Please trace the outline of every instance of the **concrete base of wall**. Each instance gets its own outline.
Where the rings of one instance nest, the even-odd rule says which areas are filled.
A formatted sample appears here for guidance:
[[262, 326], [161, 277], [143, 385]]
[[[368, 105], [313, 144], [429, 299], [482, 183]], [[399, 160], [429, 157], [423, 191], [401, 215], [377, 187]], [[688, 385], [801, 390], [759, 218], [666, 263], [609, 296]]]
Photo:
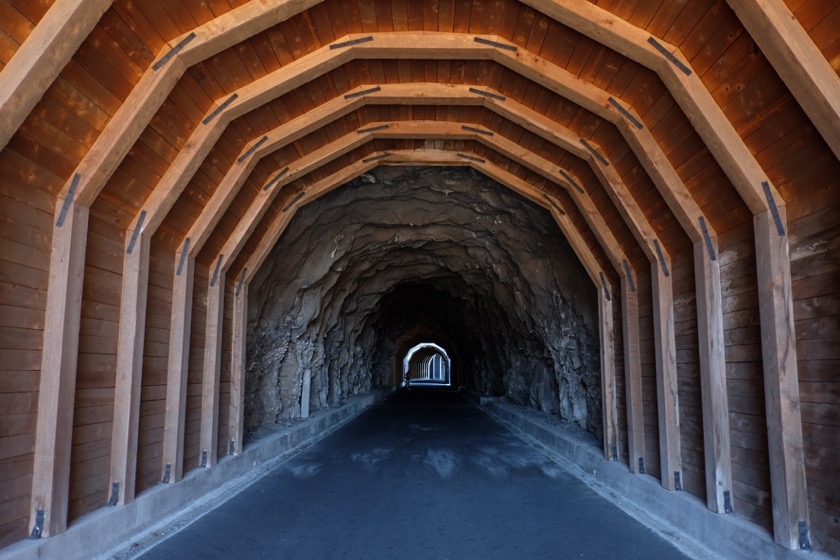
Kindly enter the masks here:
[[357, 397], [344, 406], [323, 411], [302, 422], [259, 440], [246, 447], [241, 455], [224, 457], [212, 468], [192, 470], [183, 480], [173, 484], [160, 484], [142, 493], [131, 503], [113, 508], [103, 508], [72, 522], [67, 531], [56, 536], [18, 542], [0, 551], [0, 560], [32, 560], [50, 558], [66, 560], [88, 560], [101, 557], [122, 556], [137, 542], [159, 531], [165, 532], [173, 528], [177, 521], [185, 517], [196, 518], [232, 497], [246, 486], [262, 477], [300, 448], [325, 436], [389, 394], [388, 390], [377, 390], [370, 394]]
[[700, 499], [686, 492], [667, 491], [652, 476], [632, 474], [624, 463], [604, 460], [602, 451], [589, 440], [550, 423], [549, 418], [532, 409], [528, 409], [494, 399], [481, 399], [481, 404], [490, 414], [520, 436], [542, 448], [566, 467], [569, 471], [602, 495], [685, 550], [687, 554], [706, 559], [718, 558], [729, 560], [830, 560], [829, 556], [816, 552], [790, 551], [776, 544], [769, 533], [752, 523], [735, 515], [722, 515], [711, 512]]

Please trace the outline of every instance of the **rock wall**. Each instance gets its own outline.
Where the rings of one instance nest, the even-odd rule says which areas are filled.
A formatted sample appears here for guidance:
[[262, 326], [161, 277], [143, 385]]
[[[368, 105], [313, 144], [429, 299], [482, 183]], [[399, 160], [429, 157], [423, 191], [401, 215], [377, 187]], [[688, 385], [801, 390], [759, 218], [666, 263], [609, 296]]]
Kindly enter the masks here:
[[427, 168], [381, 167], [299, 210], [250, 286], [246, 395], [246, 424], [251, 431], [300, 416], [304, 376], [309, 378], [310, 410], [316, 411], [373, 388], [397, 384], [404, 355], [397, 355], [412, 337], [441, 344], [453, 358], [453, 381], [485, 395], [500, 396], [558, 416], [600, 436], [601, 416], [596, 290], [548, 212], [468, 168]]

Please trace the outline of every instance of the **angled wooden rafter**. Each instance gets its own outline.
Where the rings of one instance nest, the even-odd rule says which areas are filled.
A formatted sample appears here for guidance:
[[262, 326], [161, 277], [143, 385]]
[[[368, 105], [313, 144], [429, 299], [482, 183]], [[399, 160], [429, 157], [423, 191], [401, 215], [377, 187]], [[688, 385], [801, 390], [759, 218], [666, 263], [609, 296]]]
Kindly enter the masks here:
[[[0, 151], [4, 148], [9, 140], [33, 109], [114, 0], [56, 0], [16, 52], [0, 72]], [[50, 56], [41, 56], [48, 52]]]

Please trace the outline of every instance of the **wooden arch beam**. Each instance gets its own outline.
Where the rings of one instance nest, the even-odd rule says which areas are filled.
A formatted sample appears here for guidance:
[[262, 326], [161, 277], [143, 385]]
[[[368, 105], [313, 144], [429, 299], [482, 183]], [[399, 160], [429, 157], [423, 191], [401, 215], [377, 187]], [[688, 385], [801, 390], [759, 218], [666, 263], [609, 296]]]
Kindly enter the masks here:
[[45, 93], [114, 0], [56, 0], [16, 52], [0, 72], [0, 150], [2, 150]]

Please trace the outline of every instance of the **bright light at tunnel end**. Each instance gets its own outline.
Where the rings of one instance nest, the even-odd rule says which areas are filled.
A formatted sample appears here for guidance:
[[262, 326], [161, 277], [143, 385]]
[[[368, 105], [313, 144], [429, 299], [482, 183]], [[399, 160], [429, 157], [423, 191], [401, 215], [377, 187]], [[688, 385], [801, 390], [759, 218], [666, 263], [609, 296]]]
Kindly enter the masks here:
[[[444, 348], [432, 342], [424, 342], [416, 345], [407, 352], [403, 360], [401, 386], [405, 387], [410, 385], [423, 386], [451, 386], [451, 359]], [[431, 350], [428, 354], [411, 363], [415, 354], [426, 350]]]

